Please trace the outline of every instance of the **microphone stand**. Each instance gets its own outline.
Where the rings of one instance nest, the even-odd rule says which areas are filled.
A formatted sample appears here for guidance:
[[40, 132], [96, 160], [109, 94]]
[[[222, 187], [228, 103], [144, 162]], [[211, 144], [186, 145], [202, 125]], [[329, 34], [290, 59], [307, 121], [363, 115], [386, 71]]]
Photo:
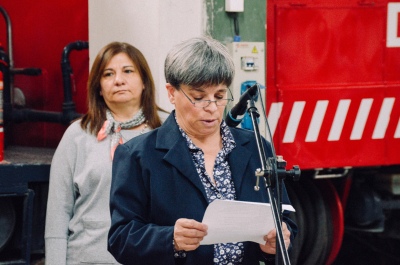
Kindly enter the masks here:
[[[282, 222], [281, 199], [282, 179], [287, 176], [292, 176], [298, 179], [300, 175], [300, 169], [295, 165], [293, 170], [287, 171], [285, 170], [286, 162], [280, 157], [275, 160], [275, 154], [267, 159], [259, 130], [257, 119], [260, 116], [254, 102], [254, 97], [250, 97], [250, 106], [248, 110], [252, 121], [262, 168], [256, 170], [255, 174], [256, 178], [256, 186], [253, 188], [257, 191], [260, 189], [259, 184], [259, 178], [264, 177], [266, 185], [266, 189], [270, 203], [278, 239], [276, 249], [280, 251], [281, 256], [277, 252], [275, 263], [280, 265], [280, 257], [281, 257], [285, 265], [290, 265], [290, 262], [287, 250], [285, 246], [282, 230]], [[277, 194], [276, 199], [273, 195], [273, 189], [275, 185], [279, 186], [276, 189]], [[272, 135], [271, 138], [271, 145], [272, 141]]]

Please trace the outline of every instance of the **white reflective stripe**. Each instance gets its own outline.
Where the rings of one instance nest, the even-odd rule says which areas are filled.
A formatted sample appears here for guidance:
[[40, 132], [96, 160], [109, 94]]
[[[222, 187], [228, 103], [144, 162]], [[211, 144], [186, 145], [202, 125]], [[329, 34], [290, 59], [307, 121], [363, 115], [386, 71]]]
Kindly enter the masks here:
[[386, 37], [387, 35], [386, 46], [389, 47], [400, 47], [400, 39], [398, 36], [398, 15], [400, 12], [400, 3], [388, 3], [387, 14], [387, 32]]
[[[383, 139], [386, 133], [390, 122], [391, 116], [396, 98], [392, 97], [388, 97], [383, 99], [382, 105], [379, 112], [372, 136], [372, 139]], [[316, 142], [320, 133], [329, 103], [329, 100], [319, 100], [316, 104], [306, 136], [305, 142]], [[362, 99], [351, 131], [350, 140], [358, 140], [362, 139], [365, 128], [372, 106], [374, 99], [370, 98]], [[341, 135], [346, 119], [351, 102], [351, 99], [344, 99], [339, 101], [328, 137], [327, 141], [336, 141], [340, 140]], [[306, 102], [303, 101], [294, 102], [282, 141], [284, 143], [293, 143], [298, 130]], [[268, 119], [272, 136], [275, 134], [283, 109], [283, 102], [276, 102], [271, 104], [269, 112]], [[394, 138], [400, 138], [400, 118], [394, 134]]]
[[289, 143], [294, 142], [295, 135], [296, 135], [301, 116], [304, 109], [305, 104], [304, 100], [300, 102], [295, 102], [293, 106], [285, 132], [283, 140], [283, 143]]
[[385, 98], [383, 101], [377, 121], [374, 130], [372, 137], [372, 139], [383, 139], [385, 135], [390, 119], [390, 115], [394, 104], [395, 98]]
[[328, 141], [338, 141], [340, 138], [349, 107], [351, 102], [351, 100], [347, 99], [345, 100], [340, 100], [336, 111], [332, 126], [328, 137]]
[[365, 126], [370, 110], [372, 105], [373, 99], [369, 98], [371, 99], [363, 99], [361, 102], [353, 128], [351, 134], [350, 139], [353, 140], [357, 140], [361, 139]]
[[279, 119], [282, 112], [283, 104], [283, 102], [276, 102], [278, 103], [273, 103], [271, 104], [268, 116], [268, 122], [269, 124], [272, 137], [273, 137], [276, 130]]
[[311, 121], [310, 126], [309, 126], [305, 142], [313, 142], [317, 141], [317, 140], [321, 127], [326, 111], [328, 105], [328, 101], [326, 100], [322, 100], [317, 102]]
[[400, 138], [400, 117], [395, 131], [394, 138]]

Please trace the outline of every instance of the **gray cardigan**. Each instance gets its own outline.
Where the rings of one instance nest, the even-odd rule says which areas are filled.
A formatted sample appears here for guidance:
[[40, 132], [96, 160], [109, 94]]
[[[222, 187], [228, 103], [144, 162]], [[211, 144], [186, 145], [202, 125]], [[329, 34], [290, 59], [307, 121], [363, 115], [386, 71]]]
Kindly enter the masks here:
[[[107, 250], [107, 235], [111, 222], [109, 208], [109, 198], [111, 179], [112, 162], [110, 156], [110, 136], [99, 143], [95, 136], [81, 129], [79, 120], [70, 125], [61, 140], [52, 160], [50, 175], [45, 234], [46, 258], [46, 265], [81, 264], [118, 264]], [[124, 142], [140, 134], [141, 131], [121, 130]], [[158, 112], [163, 122], [168, 115], [167, 113]]]

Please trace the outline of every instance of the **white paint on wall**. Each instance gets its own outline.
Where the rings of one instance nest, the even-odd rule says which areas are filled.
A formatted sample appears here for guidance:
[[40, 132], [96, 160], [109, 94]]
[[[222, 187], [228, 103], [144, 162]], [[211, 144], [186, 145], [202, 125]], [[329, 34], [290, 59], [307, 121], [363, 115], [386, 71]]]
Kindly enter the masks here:
[[90, 67], [98, 51], [109, 42], [116, 41], [128, 42], [141, 50], [150, 65], [157, 90], [158, 102], [161, 107], [168, 110], [172, 110], [173, 106], [168, 101], [165, 87], [164, 68], [164, 61], [167, 54], [173, 45], [191, 37], [203, 35], [206, 31], [206, 13], [204, 0], [93, 0], [89, 0], [89, 45]]

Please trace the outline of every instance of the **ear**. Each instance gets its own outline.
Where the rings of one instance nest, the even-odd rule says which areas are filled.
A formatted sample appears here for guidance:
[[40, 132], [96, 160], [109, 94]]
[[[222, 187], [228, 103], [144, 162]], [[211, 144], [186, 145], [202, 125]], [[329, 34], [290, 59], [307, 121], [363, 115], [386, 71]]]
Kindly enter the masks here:
[[168, 97], [171, 104], [174, 104], [175, 103], [175, 99], [174, 94], [176, 90], [170, 83], [166, 83], [166, 88], [168, 93]]

